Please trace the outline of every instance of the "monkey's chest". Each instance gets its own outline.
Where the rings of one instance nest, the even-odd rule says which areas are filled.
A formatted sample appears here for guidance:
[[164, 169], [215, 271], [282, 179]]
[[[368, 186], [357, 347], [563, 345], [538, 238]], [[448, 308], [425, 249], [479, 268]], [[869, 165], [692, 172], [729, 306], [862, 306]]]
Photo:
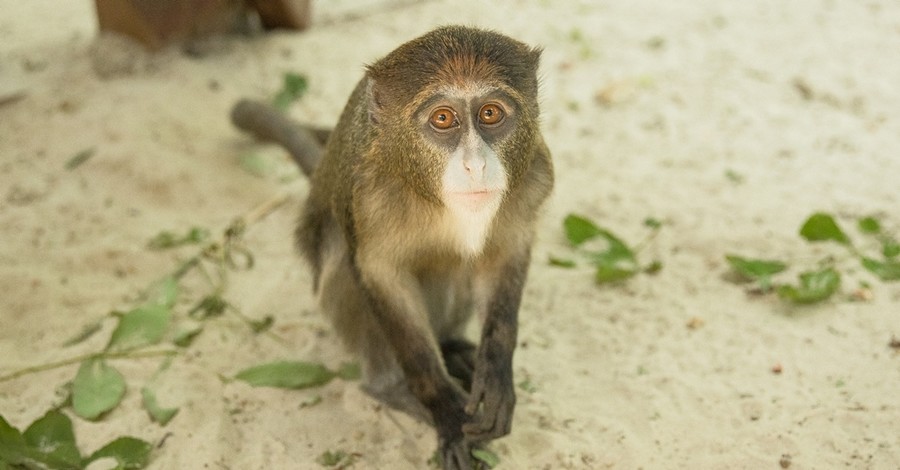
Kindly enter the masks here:
[[432, 329], [439, 338], [447, 338], [459, 333], [472, 316], [475, 303], [474, 297], [472, 269], [467, 264], [452, 266], [436, 267], [419, 275], [419, 284], [428, 314], [428, 319]]
[[476, 208], [464, 203], [448, 203], [438, 225], [439, 234], [442, 242], [448, 244], [450, 249], [465, 258], [474, 258], [481, 254], [489, 237], [499, 205], [499, 200], [495, 203], [489, 203]]

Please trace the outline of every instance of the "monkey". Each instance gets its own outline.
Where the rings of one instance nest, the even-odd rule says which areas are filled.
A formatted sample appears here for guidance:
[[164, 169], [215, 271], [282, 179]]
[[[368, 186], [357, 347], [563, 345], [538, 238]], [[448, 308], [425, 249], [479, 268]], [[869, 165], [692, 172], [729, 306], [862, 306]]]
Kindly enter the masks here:
[[[307, 149], [290, 152], [310, 176], [310, 189], [294, 234], [301, 252], [311, 268], [320, 306], [345, 344], [361, 361], [364, 391], [377, 399], [432, 424], [438, 436], [438, 452], [445, 470], [474, 469], [471, 449], [509, 433], [516, 400], [512, 364], [518, 329], [518, 312], [528, 271], [538, 214], [553, 188], [554, 174], [550, 153], [539, 128], [538, 69], [541, 51], [494, 31], [446, 25], [406, 43], [370, 65], [352, 92], [335, 128], [327, 134], [324, 149], [317, 149], [313, 132], [302, 138]], [[465, 327], [474, 315], [481, 323], [480, 341], [476, 344], [465, 338]]]

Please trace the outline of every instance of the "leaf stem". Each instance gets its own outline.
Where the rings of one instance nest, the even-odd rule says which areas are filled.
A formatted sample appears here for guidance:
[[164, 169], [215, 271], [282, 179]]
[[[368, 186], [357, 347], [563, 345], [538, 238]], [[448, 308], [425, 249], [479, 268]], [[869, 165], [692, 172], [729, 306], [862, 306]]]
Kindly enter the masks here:
[[86, 360], [97, 359], [134, 359], [163, 356], [171, 356], [176, 355], [179, 351], [171, 350], [139, 351], [130, 350], [114, 352], [103, 352], [86, 354], [59, 361], [22, 368], [6, 375], [0, 376], [0, 382], [10, 381], [28, 374], [42, 372], [82, 362]]
[[637, 244], [634, 246], [633, 251], [635, 254], [639, 253], [653, 240], [657, 237], [660, 231], [660, 227], [656, 227]]
[[[199, 253], [183, 262], [171, 275], [175, 280], [179, 280], [191, 270], [199, 266], [218, 294], [225, 289], [227, 270], [226, 264], [228, 253], [234, 242], [244, 231], [249, 226], [265, 217], [287, 202], [289, 197], [286, 193], [274, 197], [258, 205], [245, 214], [234, 219], [224, 232], [221, 240], [208, 243]], [[112, 352], [106, 351], [86, 354], [63, 360], [23, 368], [4, 375], [0, 376], [0, 382], [10, 381], [28, 374], [41, 372], [63, 367], [91, 359], [118, 359], [123, 358], [132, 359], [162, 356], [172, 356], [179, 353], [173, 350], [138, 351], [132, 349], [121, 351]], [[203, 267], [202, 259], [209, 256], [210, 251], [215, 252], [217, 246], [221, 251], [221, 255], [215, 257], [218, 262], [220, 272], [221, 282], [217, 287]], [[253, 322], [238, 311], [238, 315], [246, 322]], [[283, 341], [271, 332], [266, 333], [274, 338]], [[142, 296], [147, 296], [145, 291]]]

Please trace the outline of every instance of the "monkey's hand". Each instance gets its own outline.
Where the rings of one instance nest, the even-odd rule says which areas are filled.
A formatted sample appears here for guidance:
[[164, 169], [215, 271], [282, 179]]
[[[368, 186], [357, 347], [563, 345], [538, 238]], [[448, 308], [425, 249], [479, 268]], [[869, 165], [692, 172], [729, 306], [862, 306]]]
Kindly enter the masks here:
[[470, 416], [470, 421], [463, 425], [463, 430], [469, 440], [473, 442], [482, 442], [498, 438], [509, 434], [511, 430], [511, 423], [516, 400], [512, 377], [511, 364], [507, 365], [480, 360], [476, 367], [466, 411]]
[[439, 440], [439, 451], [443, 470], [472, 470], [474, 466], [471, 455], [471, 444], [466, 438], [462, 430], [467, 417], [464, 410], [465, 398], [461, 390], [454, 388], [449, 397], [445, 397], [434, 410], [434, 420]]

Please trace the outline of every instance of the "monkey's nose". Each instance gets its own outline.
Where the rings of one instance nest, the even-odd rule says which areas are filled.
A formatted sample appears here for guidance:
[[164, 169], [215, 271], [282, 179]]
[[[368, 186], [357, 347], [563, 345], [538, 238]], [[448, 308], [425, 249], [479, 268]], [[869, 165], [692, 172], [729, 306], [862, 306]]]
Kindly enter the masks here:
[[463, 164], [466, 171], [470, 176], [477, 177], [481, 177], [485, 168], [486, 164], [485, 159], [481, 158], [467, 158], [463, 160]]

